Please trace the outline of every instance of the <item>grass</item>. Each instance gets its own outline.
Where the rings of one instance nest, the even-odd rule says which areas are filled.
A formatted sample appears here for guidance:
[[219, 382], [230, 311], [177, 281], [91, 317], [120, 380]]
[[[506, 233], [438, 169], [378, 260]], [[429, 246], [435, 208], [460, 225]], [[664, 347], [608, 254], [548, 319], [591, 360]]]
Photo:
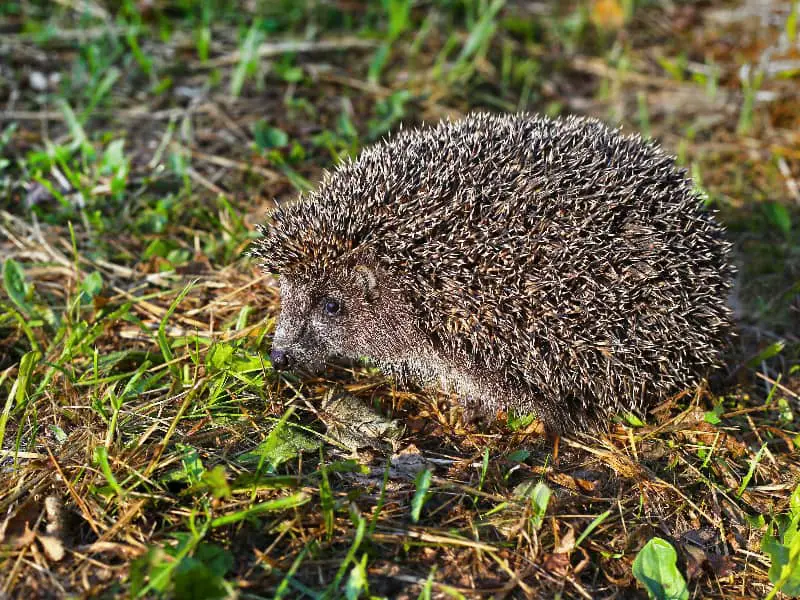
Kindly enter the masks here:
[[[726, 3], [660, 5], [652, 2], [520, 3], [484, 0], [355, 3], [277, 1], [233, 9], [215, 1], [176, 2], [5, 2], [0, 9], [0, 216], [0, 595], [43, 597], [75, 596], [296, 598], [419, 597], [659, 597], [660, 589], [702, 598], [761, 597], [800, 593], [797, 483], [800, 479], [800, 299], [800, 110], [796, 98], [797, 2], [766, 2], [773, 19], [735, 17]], [[677, 153], [729, 230], [740, 272], [735, 305], [740, 334], [727, 371], [710, 387], [686, 391], [651, 412], [645, 422], [621, 417], [609, 433], [562, 438], [558, 458], [535, 420], [510, 418], [485, 427], [464, 426], [448, 397], [399, 388], [371, 368], [334, 364], [322, 378], [307, 380], [272, 372], [267, 351], [279, 304], [275, 286], [244, 254], [267, 208], [315, 184], [325, 170], [402, 125], [463, 114], [476, 109], [592, 114], [646, 134]], [[336, 390], [345, 390], [404, 428], [379, 447], [355, 453], [340, 435], [329, 401]]]

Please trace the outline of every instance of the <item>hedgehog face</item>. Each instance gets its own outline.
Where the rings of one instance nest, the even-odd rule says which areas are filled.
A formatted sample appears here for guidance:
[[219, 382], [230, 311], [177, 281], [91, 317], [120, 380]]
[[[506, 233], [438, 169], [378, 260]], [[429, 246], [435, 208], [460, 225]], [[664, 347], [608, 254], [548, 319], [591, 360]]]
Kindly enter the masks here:
[[284, 275], [280, 278], [281, 310], [274, 335], [271, 356], [273, 366], [279, 370], [293, 368], [312, 373], [320, 372], [327, 358], [336, 356], [352, 359], [366, 358], [378, 362], [394, 362], [411, 348], [413, 327], [410, 307], [385, 286], [375, 271], [362, 265], [335, 275], [329, 275], [318, 280], [310, 280]]

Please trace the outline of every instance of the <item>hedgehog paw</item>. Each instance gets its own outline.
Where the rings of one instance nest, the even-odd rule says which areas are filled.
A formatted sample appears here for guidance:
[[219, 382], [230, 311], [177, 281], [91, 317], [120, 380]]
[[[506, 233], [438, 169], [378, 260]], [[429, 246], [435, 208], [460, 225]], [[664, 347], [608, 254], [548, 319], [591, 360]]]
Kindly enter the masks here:
[[497, 414], [491, 410], [487, 410], [486, 405], [481, 402], [479, 398], [468, 396], [459, 398], [459, 403], [461, 407], [461, 420], [463, 425], [481, 426], [489, 426], [495, 423], [497, 419]]

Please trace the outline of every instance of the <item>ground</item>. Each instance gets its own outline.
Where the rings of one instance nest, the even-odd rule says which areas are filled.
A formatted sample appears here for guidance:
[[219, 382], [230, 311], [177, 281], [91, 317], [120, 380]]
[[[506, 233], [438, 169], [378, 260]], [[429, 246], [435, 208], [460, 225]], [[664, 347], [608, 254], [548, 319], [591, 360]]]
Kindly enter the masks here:
[[[564, 3], [469, 0], [361, 0], [245, 2], [181, 1], [9, 1], [0, 5], [0, 255], [3, 259], [0, 327], [0, 596], [32, 598], [74, 596], [297, 598], [376, 597], [761, 598], [800, 593], [799, 476], [800, 361], [800, 43], [797, 1], [685, 2], [594, 0]], [[479, 110], [589, 114], [659, 140], [686, 168], [727, 227], [739, 272], [735, 299], [738, 335], [722, 372], [703, 388], [685, 391], [641, 419], [619, 417], [608, 432], [562, 436], [557, 448], [531, 419], [502, 418], [493, 423], [463, 425], [450, 397], [397, 386], [366, 366], [335, 364], [317, 380], [273, 373], [267, 355], [279, 302], [273, 282], [244, 254], [269, 208], [315, 185], [325, 170], [398, 127]]]

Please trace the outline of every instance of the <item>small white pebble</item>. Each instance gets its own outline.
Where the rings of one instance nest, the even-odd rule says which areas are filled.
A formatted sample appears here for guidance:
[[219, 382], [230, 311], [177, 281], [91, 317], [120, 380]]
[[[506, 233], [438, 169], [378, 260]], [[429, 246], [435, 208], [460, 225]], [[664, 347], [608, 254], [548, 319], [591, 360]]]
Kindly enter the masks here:
[[37, 91], [43, 91], [47, 90], [48, 86], [48, 80], [46, 76], [42, 73], [38, 71], [32, 71], [29, 76], [29, 84], [31, 88]]

